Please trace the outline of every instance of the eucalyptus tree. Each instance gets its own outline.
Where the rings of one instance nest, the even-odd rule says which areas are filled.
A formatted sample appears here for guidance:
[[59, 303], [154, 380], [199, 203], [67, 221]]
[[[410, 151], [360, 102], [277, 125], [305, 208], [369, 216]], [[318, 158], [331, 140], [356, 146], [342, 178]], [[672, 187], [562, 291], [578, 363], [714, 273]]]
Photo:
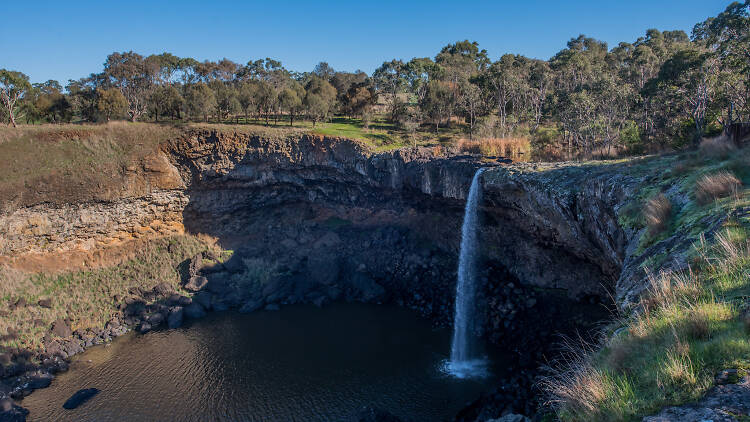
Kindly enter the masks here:
[[533, 122], [531, 126], [531, 132], [535, 133], [541, 123], [544, 113], [548, 98], [551, 93], [552, 87], [552, 74], [547, 61], [535, 60], [530, 64], [530, 72], [528, 82], [528, 89], [529, 105]]
[[398, 96], [402, 92], [406, 82], [405, 78], [406, 72], [404, 61], [395, 59], [388, 62], [384, 62], [381, 66], [374, 71], [373, 78], [377, 90], [386, 94], [387, 98], [390, 118], [391, 121], [396, 121], [398, 112], [402, 106]]
[[474, 78], [487, 69], [491, 62], [487, 54], [486, 50], [480, 50], [477, 41], [472, 42], [465, 40], [444, 46], [436, 56], [435, 63], [439, 65], [441, 70], [441, 80], [447, 82], [452, 94], [451, 108], [449, 114], [453, 114], [461, 103], [461, 87], [472, 78]]
[[49, 80], [43, 83], [32, 84], [32, 88], [28, 92], [25, 97], [23, 103], [23, 107], [27, 110], [25, 113], [28, 122], [35, 120], [39, 120], [56, 123], [62, 121], [69, 121], [72, 116], [72, 106], [69, 101], [67, 96], [62, 93], [63, 89], [59, 82], [54, 80]]
[[368, 80], [364, 82], [352, 84], [345, 93], [343, 101], [344, 107], [343, 111], [351, 116], [363, 117], [370, 112], [372, 107], [376, 101], [376, 95], [374, 87]]
[[258, 85], [257, 81], [250, 81], [244, 80], [239, 82], [236, 86], [237, 94], [237, 99], [241, 110], [244, 114], [246, 121], [248, 118], [248, 110], [257, 110], [257, 103], [258, 93], [257, 95]]
[[414, 58], [405, 64], [406, 74], [406, 82], [410, 92], [413, 96], [417, 105], [416, 114], [419, 125], [423, 122], [425, 116], [421, 106], [425, 101], [428, 91], [430, 81], [440, 77], [440, 68], [431, 58]]
[[16, 120], [16, 112], [18, 103], [23, 97], [25, 93], [31, 89], [28, 76], [20, 72], [4, 69], [0, 69], [0, 100], [5, 108], [9, 123], [14, 127], [17, 127]]
[[176, 70], [180, 75], [179, 80], [184, 88], [198, 81], [199, 77], [196, 71], [196, 66], [200, 65], [197, 60], [187, 57], [189, 58], [180, 58], [177, 64]]
[[167, 52], [157, 55], [149, 55], [145, 60], [152, 66], [156, 68], [156, 71], [154, 75], [154, 82], [160, 85], [172, 84], [174, 76], [180, 68], [182, 59]]
[[107, 81], [119, 89], [128, 102], [128, 113], [130, 120], [134, 122], [147, 110], [148, 100], [154, 85], [154, 80], [159, 71], [159, 67], [155, 60], [147, 60], [142, 56], [131, 51], [120, 53], [116, 52], [109, 55], [104, 65], [104, 71]]
[[155, 121], [158, 121], [159, 115], [170, 115], [173, 117], [179, 117], [180, 112], [184, 103], [184, 99], [178, 90], [172, 85], [165, 85], [157, 88], [152, 92], [150, 100], [151, 108], [154, 115]]
[[79, 116], [83, 121], [95, 121], [97, 117], [97, 88], [104, 86], [105, 78], [103, 74], [92, 74], [86, 77], [76, 80], [69, 80], [66, 87], [67, 95], [72, 107], [72, 113]]
[[[706, 125], [706, 117], [715, 98], [715, 80], [717, 74], [718, 64], [716, 57], [704, 49], [696, 47], [679, 51], [663, 64], [657, 77], [649, 81], [644, 88], [643, 95], [650, 98], [660, 105], [660, 111], [656, 116], [657, 129], [661, 129], [661, 137], [680, 139], [691, 138], [696, 144], [704, 133]], [[693, 127], [692, 134], [687, 134], [682, 130], [687, 122]]]
[[[527, 73], [520, 63], [520, 56], [505, 54], [477, 78], [478, 83], [483, 86], [485, 90], [493, 94], [494, 99], [493, 103], [497, 107], [498, 121], [502, 135], [507, 135], [509, 131], [509, 116], [511, 112], [516, 112], [518, 115], [521, 108], [521, 99], [525, 93], [527, 78]], [[520, 115], [516, 120], [520, 122]]]
[[299, 82], [291, 80], [284, 89], [283, 88], [279, 94], [279, 100], [280, 108], [289, 115], [290, 122], [290, 126], [293, 126], [294, 120], [303, 110], [303, 100], [305, 96], [305, 91], [303, 86]]
[[236, 111], [240, 110], [240, 105], [236, 95], [236, 92], [230, 84], [217, 78], [209, 82], [208, 85], [213, 91], [215, 98], [215, 114], [218, 121], [226, 120], [228, 118]]
[[421, 106], [426, 116], [431, 119], [435, 127], [435, 132], [438, 133], [440, 125], [444, 120], [448, 119], [454, 106], [452, 89], [448, 82], [437, 80], [433, 80], [428, 83], [427, 93]]
[[750, 1], [732, 3], [720, 14], [696, 25], [693, 30], [693, 37], [694, 41], [704, 46], [715, 54], [719, 62], [719, 73], [717, 83], [717, 88], [725, 107], [725, 112], [721, 119], [722, 124], [727, 125], [739, 120], [750, 121]]
[[316, 75], [322, 79], [330, 82], [333, 77], [336, 73], [336, 72], [327, 62], [321, 61], [315, 67], [312, 72], [312, 73]]
[[115, 88], [103, 89], [101, 88], [97, 90], [97, 109], [104, 117], [107, 121], [125, 114], [128, 110], [128, 102], [119, 89]]
[[484, 100], [482, 96], [480, 88], [475, 84], [466, 82], [461, 88], [461, 111], [464, 113], [465, 119], [469, 126], [469, 131], [470, 139], [474, 138], [473, 137], [474, 130], [478, 117], [484, 114], [486, 109]]
[[318, 121], [326, 120], [334, 105], [336, 98], [336, 90], [330, 83], [315, 75], [309, 81], [305, 87], [306, 94], [303, 102], [306, 112], [312, 121], [314, 127]]
[[256, 105], [259, 114], [263, 116], [265, 120], [265, 124], [268, 125], [271, 114], [275, 111], [278, 105], [278, 101], [279, 99], [278, 94], [273, 84], [266, 80], [260, 80], [256, 82], [257, 90], [255, 91], [256, 97]]
[[190, 115], [196, 117], [203, 117], [203, 121], [208, 121], [208, 116], [216, 107], [216, 98], [214, 92], [204, 82], [198, 82], [189, 87], [185, 98], [186, 102], [186, 105]]
[[366, 86], [369, 87], [373, 85], [368, 75], [360, 70], [353, 72], [336, 72], [330, 77], [329, 82], [333, 85], [337, 92], [337, 111], [341, 113], [351, 115], [351, 112], [355, 105], [349, 102], [355, 98], [350, 95], [350, 90], [353, 86], [362, 87]]

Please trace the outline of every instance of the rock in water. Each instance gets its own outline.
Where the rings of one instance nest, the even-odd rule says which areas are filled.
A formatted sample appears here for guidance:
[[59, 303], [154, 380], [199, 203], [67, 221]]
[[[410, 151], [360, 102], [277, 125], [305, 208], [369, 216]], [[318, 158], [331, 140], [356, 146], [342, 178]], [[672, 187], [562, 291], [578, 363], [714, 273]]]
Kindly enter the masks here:
[[184, 315], [189, 318], [192, 319], [202, 318], [206, 313], [204, 309], [200, 304], [196, 302], [197, 303], [192, 303], [188, 305], [184, 308]]
[[63, 408], [68, 410], [77, 408], [79, 406], [93, 397], [101, 391], [93, 387], [88, 389], [82, 389], [78, 391], [72, 396], [63, 404]]
[[174, 307], [170, 308], [168, 317], [167, 319], [168, 323], [168, 327], [171, 329], [182, 327], [184, 312], [183, 308], [179, 306]]
[[0, 399], [0, 422], [26, 422], [26, 417], [29, 413], [28, 410], [17, 405], [9, 398]]

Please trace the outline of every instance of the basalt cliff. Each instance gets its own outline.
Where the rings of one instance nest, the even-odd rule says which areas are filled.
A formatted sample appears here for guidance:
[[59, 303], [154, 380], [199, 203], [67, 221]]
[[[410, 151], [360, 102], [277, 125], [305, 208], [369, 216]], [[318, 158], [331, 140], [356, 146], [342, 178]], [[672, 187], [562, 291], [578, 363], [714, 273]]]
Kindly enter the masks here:
[[[30, 192], [4, 201], [0, 215], [0, 264], [24, 270], [66, 270], [114, 264], [141, 242], [182, 232], [209, 236], [233, 255], [224, 262], [200, 255], [185, 263], [183, 283], [202, 311], [234, 308], [244, 312], [293, 303], [325, 303], [342, 300], [400, 304], [417, 310], [442, 325], [451, 320], [463, 207], [473, 175], [481, 167], [489, 167], [482, 177], [481, 228], [482, 293], [480, 302], [484, 337], [518, 355], [518, 370], [507, 386], [468, 408], [458, 419], [469, 420], [504, 411], [532, 412], [533, 401], [529, 400], [534, 369], [553, 352], [550, 346], [561, 333], [571, 333], [607, 318], [608, 309], [632, 307], [645, 287], [644, 261], [656, 251], [681, 251], [690, 245], [681, 238], [667, 239], [646, 250], [637, 246], [641, 231], [622, 223], [636, 192], [658, 174], [630, 170], [633, 163], [553, 164], [520, 164], [463, 155], [441, 148], [412, 148], [376, 153], [357, 141], [304, 134], [279, 138], [207, 129], [190, 129], [160, 144], [159, 150], [123, 168], [120, 189], [75, 200]], [[149, 305], [162, 293], [157, 285], [154, 292], [138, 292], [123, 301], [121, 318], [108, 328], [110, 337], [131, 329], [147, 330], [170, 318], [170, 310]], [[88, 345], [81, 337], [72, 349], [57, 344], [49, 353], [66, 357]], [[263, 273], [263, 285], [247, 283], [248, 274]], [[674, 260], [658, 264], [670, 268], [682, 265]], [[6, 376], [24, 372], [5, 368]], [[16, 382], [14, 391], [24, 391]]]

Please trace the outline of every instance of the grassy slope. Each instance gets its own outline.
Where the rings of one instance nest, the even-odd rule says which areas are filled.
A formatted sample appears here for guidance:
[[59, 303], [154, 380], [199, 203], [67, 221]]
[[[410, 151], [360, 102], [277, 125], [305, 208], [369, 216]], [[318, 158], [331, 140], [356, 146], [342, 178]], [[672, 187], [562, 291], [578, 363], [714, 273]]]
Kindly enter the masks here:
[[[750, 148], [714, 158], [702, 151], [644, 160], [638, 166], [646, 164], [651, 175], [638, 197], [620, 211], [620, 223], [639, 230], [646, 225], [641, 211], [646, 201], [663, 191], [674, 204], [665, 231], [654, 235], [644, 230], [636, 254], [659, 241], [678, 234], [694, 241], [694, 246], [688, 255], [691, 270], [681, 274], [654, 274], [649, 296], [641, 304], [640, 311], [624, 315], [609, 327], [606, 342], [597, 351], [576, 351], [571, 357], [570, 366], [549, 380], [548, 386], [561, 421], [630, 421], [657, 412], [664, 406], [680, 404], [697, 399], [713, 384], [713, 378], [717, 371], [728, 368], [747, 369], [750, 365], [750, 328], [743, 313], [750, 297], [750, 251], [748, 245], [750, 230], [750, 172]], [[695, 199], [695, 184], [700, 178], [723, 170], [733, 172], [745, 185], [735, 194], [701, 206]], [[721, 215], [728, 216], [715, 236], [704, 239], [703, 234]], [[668, 253], [650, 258], [645, 265], [654, 268], [672, 256]]]
[[[387, 121], [386, 117], [380, 116], [372, 121], [368, 128], [364, 128], [362, 120], [357, 118], [335, 117], [327, 122], [319, 122], [314, 127], [310, 121], [295, 121], [294, 128], [303, 130], [322, 135], [355, 139], [364, 141], [376, 151], [386, 151], [409, 146], [415, 142], [421, 146], [431, 146], [452, 144], [460, 138], [465, 137], [463, 125], [455, 124], [448, 128], [441, 128], [439, 134], [435, 134], [432, 127], [425, 126], [421, 128], [412, 135], [395, 124]], [[264, 125], [264, 121], [255, 119], [248, 119], [240, 118], [240, 122], [259, 127]], [[288, 121], [279, 121], [278, 126], [271, 121], [271, 126], [262, 127], [288, 127]]]
[[[180, 291], [179, 264], [195, 254], [211, 247], [195, 237], [184, 235], [154, 240], [146, 244], [130, 259], [116, 266], [54, 274], [31, 274], [0, 267], [0, 310], [9, 310], [22, 297], [28, 305], [16, 307], [0, 319], [0, 333], [16, 333], [0, 338], [0, 351], [4, 347], [19, 348], [29, 350], [40, 350], [43, 336], [48, 332], [52, 322], [59, 318], [71, 318], [73, 329], [101, 328], [116, 313], [119, 303], [115, 303], [114, 296], [128, 297], [131, 286], [149, 290], [159, 283], [166, 282]], [[48, 309], [36, 305], [40, 299], [52, 299], [52, 308]]]
[[0, 162], [0, 203], [17, 203], [23, 205], [44, 201], [61, 202], [90, 199], [108, 199], [116, 196], [123, 188], [124, 176], [129, 165], [156, 151], [160, 142], [179, 133], [174, 127], [119, 122], [106, 125], [60, 125], [24, 126], [20, 129], [0, 128], [0, 156], [5, 157]]

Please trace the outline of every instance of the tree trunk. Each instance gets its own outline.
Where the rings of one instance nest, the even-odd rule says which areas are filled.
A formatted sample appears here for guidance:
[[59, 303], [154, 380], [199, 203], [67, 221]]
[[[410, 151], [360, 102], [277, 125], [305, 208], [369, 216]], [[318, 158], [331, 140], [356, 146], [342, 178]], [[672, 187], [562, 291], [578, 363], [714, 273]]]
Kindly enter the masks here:
[[14, 113], [13, 112], [9, 110], [9, 119], [12, 126], [12, 127], [16, 128], [17, 126], [15, 119]]

